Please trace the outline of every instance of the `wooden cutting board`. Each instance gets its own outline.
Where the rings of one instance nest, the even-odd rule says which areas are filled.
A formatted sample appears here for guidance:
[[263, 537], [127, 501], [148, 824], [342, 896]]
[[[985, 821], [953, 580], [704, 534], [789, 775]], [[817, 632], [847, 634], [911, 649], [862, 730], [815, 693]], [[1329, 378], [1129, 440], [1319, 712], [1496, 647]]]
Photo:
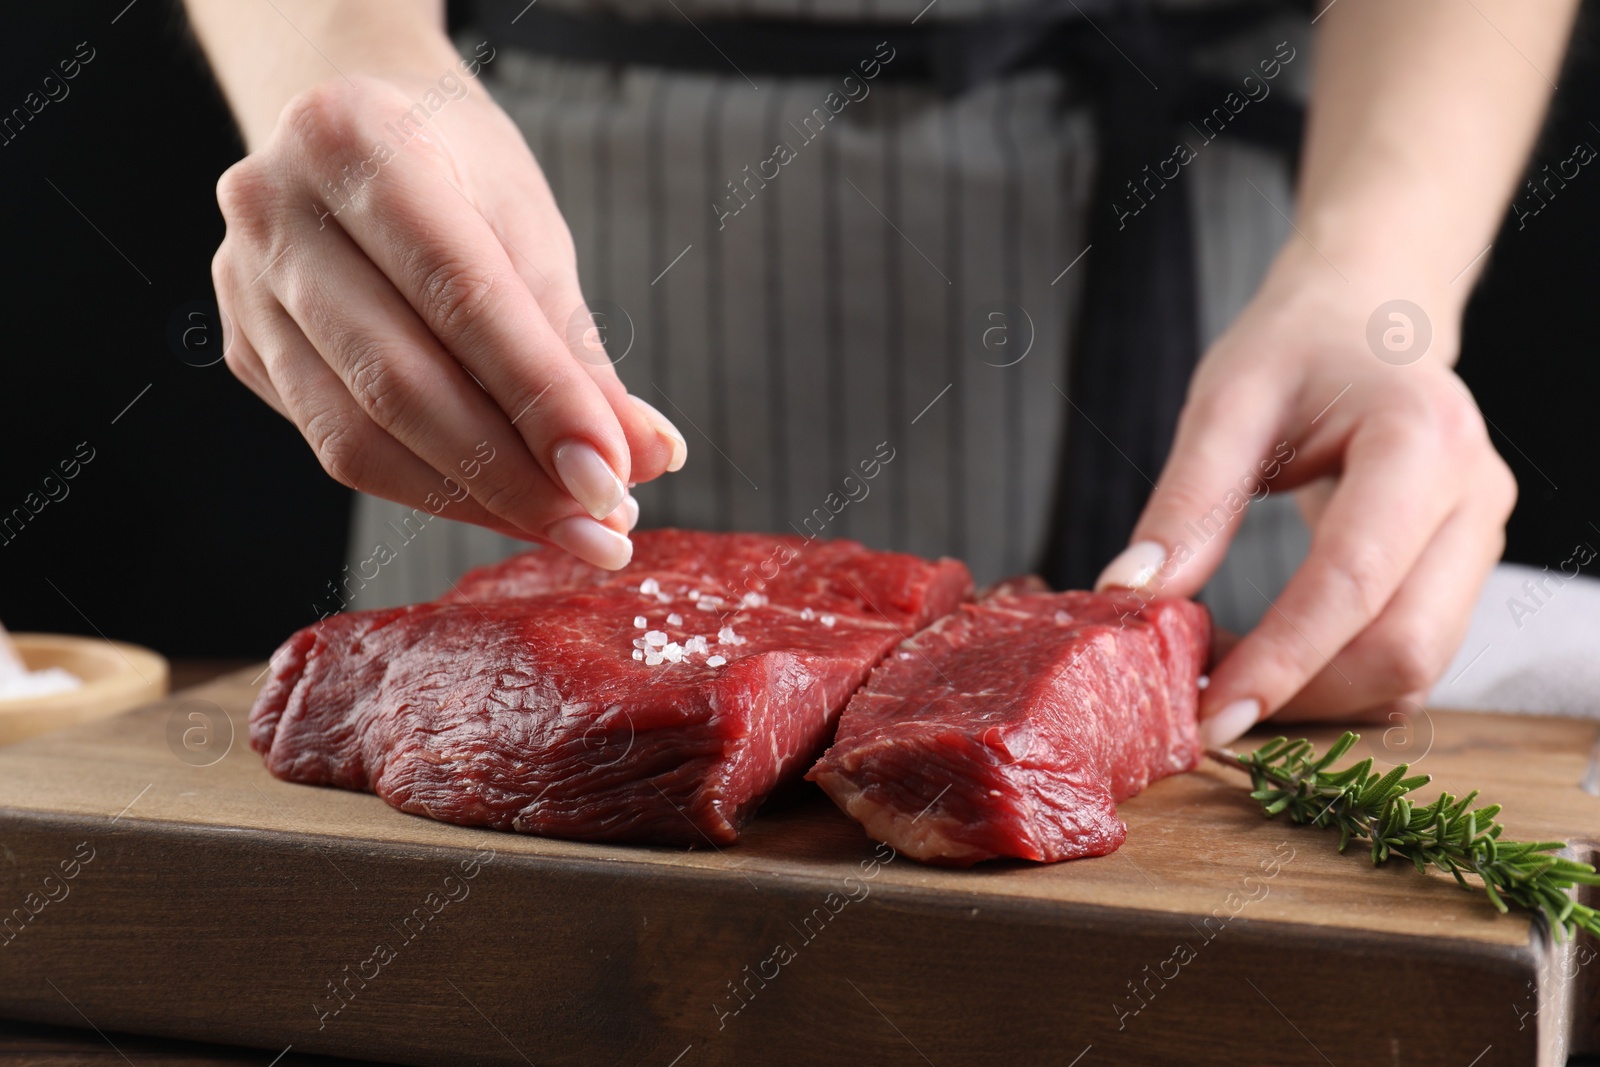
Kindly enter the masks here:
[[[1593, 942], [1555, 946], [1524, 916], [1499, 917], [1481, 897], [1404, 866], [1374, 870], [1362, 855], [1338, 856], [1332, 835], [1264, 819], [1233, 772], [1211, 767], [1159, 783], [1122, 807], [1130, 836], [1116, 855], [1044, 867], [999, 863], [968, 871], [929, 869], [874, 845], [824, 798], [808, 790], [759, 818], [737, 847], [688, 851], [563, 842], [449, 826], [396, 812], [374, 797], [275, 781], [245, 744], [252, 671], [127, 714], [0, 750], [0, 1014], [44, 1022], [257, 1045], [271, 1057], [285, 1048], [419, 1064], [639, 1064], [660, 1067], [761, 1064], [1340, 1064], [1561, 1065], [1569, 1051], [1600, 1051], [1600, 967]], [[1504, 803], [1510, 835], [1573, 840], [1576, 855], [1593, 860], [1600, 831], [1600, 799], [1579, 789], [1596, 737], [1594, 723], [1436, 712], [1409, 727], [1370, 730], [1380, 760], [1410, 760], [1444, 787]]]

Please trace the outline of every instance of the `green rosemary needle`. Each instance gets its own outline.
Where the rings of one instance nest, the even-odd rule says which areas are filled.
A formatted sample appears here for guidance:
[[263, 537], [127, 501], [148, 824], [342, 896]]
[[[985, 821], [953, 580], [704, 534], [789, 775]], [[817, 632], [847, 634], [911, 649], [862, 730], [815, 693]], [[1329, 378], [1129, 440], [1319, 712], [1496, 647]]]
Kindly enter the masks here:
[[1409, 765], [1399, 765], [1379, 776], [1370, 757], [1338, 772], [1328, 769], [1357, 743], [1359, 734], [1347, 732], [1320, 758], [1309, 741], [1280, 737], [1252, 752], [1234, 757], [1252, 777], [1252, 798], [1261, 803], [1268, 818], [1287, 813], [1293, 823], [1339, 829], [1341, 854], [1353, 840], [1369, 846], [1374, 866], [1394, 857], [1411, 860], [1420, 873], [1432, 868], [1448, 871], [1464, 889], [1472, 890], [1464, 875], [1475, 875], [1492, 904], [1503, 914], [1513, 905], [1540, 914], [1559, 941], [1581, 929], [1600, 937], [1600, 911], [1576, 901], [1568, 891], [1577, 885], [1600, 885], [1595, 867], [1554, 854], [1566, 848], [1565, 842], [1512, 842], [1501, 839], [1502, 826], [1495, 820], [1500, 804], [1471, 809], [1477, 790], [1459, 799], [1443, 791], [1433, 803], [1421, 807], [1407, 796], [1431, 781], [1430, 774], [1407, 776]]

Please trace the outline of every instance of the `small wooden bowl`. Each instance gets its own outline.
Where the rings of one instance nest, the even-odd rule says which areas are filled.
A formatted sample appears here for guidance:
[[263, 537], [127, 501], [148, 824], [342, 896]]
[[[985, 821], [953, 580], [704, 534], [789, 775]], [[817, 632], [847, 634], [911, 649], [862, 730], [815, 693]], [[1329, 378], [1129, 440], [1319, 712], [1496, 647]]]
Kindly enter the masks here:
[[140, 646], [81, 636], [21, 633], [12, 635], [20, 656], [31, 671], [57, 666], [72, 673], [84, 682], [79, 688], [43, 696], [0, 699], [0, 745], [81, 722], [107, 717], [165, 696], [169, 686], [169, 666], [164, 657]]

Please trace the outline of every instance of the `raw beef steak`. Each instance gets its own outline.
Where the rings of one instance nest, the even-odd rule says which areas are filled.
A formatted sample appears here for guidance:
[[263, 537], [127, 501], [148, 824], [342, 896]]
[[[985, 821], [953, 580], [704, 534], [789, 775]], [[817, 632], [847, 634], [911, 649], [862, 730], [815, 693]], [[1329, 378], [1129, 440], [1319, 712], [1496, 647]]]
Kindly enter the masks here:
[[[601, 585], [636, 585], [646, 576], [670, 574], [711, 600], [691, 606], [725, 615], [765, 598], [814, 615], [857, 615], [905, 629], [907, 637], [970, 596], [970, 577], [964, 564], [948, 559], [933, 562], [902, 554], [872, 551], [853, 541], [810, 542], [798, 537], [662, 529], [635, 534], [631, 565], [619, 572], [605, 571], [564, 553], [531, 551], [467, 572], [439, 602], [474, 603]], [[660, 577], [658, 597], [669, 593]]]
[[1144, 607], [1132, 593], [1030, 593], [1004, 588], [974, 604], [968, 604], [902, 644], [878, 668], [845, 709], [832, 747], [808, 775], [874, 837], [921, 861], [962, 866], [1001, 856], [1047, 861], [1110, 853], [1121, 844], [1127, 831], [1114, 806], [1161, 777], [1191, 769], [1201, 754], [1196, 721], [1199, 676], [1208, 656], [1211, 623], [1205, 608], [1186, 600], [1157, 600]]
[[535, 551], [466, 575], [441, 602], [334, 616], [294, 634], [273, 657], [272, 672], [251, 713], [251, 743], [280, 779], [374, 791], [400, 809], [446, 821], [564, 837], [697, 845], [726, 844], [775, 785], [805, 768], [826, 742], [841, 708], [890, 648], [969, 596], [970, 576], [960, 563], [873, 552], [851, 542], [809, 544], [801, 538], [657, 531], [635, 535], [635, 560], [621, 572], [604, 572], [552, 551]]

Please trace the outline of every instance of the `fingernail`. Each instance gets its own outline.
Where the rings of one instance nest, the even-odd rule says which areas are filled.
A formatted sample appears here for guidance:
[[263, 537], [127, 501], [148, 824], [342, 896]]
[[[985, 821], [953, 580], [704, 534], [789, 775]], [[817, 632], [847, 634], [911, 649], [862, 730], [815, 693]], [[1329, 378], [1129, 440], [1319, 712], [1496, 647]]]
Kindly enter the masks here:
[[1142, 589], [1153, 579], [1168, 555], [1165, 547], [1153, 541], [1140, 541], [1129, 546], [1106, 566], [1095, 583], [1095, 590], [1100, 591], [1113, 586], [1134, 589]]
[[1261, 702], [1253, 698], [1246, 698], [1229, 703], [1215, 714], [1200, 723], [1200, 736], [1204, 748], [1213, 749], [1229, 744], [1241, 736], [1257, 723], [1261, 716]]
[[683, 436], [671, 421], [658, 410], [638, 396], [629, 394], [629, 398], [639, 407], [656, 431], [668, 444], [671, 450], [671, 455], [666, 469], [670, 472], [674, 472], [682, 468], [686, 460], [687, 452], [686, 442]]
[[553, 463], [564, 486], [571, 496], [597, 519], [604, 519], [620, 506], [627, 493], [624, 485], [593, 446], [584, 441], [570, 440], [557, 445], [553, 453]]
[[640, 509], [637, 500], [630, 495], [626, 496], [621, 506], [627, 521], [627, 527], [630, 532], [637, 526], [640, 515]]
[[546, 537], [562, 549], [587, 562], [607, 570], [618, 570], [627, 565], [631, 558], [633, 546], [627, 537], [586, 516], [572, 516], [552, 524], [546, 531]]

